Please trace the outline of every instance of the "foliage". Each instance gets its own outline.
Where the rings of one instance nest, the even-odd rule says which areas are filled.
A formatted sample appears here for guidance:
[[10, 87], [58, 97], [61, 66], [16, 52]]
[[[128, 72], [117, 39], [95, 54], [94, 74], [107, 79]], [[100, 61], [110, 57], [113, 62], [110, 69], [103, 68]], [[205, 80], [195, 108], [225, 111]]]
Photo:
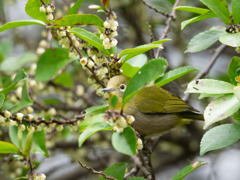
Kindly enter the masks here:
[[[102, 5], [92, 5], [88, 7], [93, 11], [105, 14], [107, 20], [102, 21], [102, 15], [79, 13], [83, 0], [78, 0], [66, 11], [66, 15], [57, 18], [54, 5], [47, 0], [28, 0], [24, 11], [34, 20], [26, 20], [7, 22], [0, 27], [0, 33], [23, 26], [38, 25], [46, 27], [47, 38], [41, 42], [35, 53], [31, 52], [26, 52], [17, 57], [8, 57], [11, 50], [11, 44], [3, 41], [0, 44], [0, 66], [1, 72], [0, 83], [1, 87], [0, 94], [0, 126], [9, 132], [10, 142], [6, 139], [0, 142], [0, 154], [10, 154], [14, 160], [24, 161], [29, 167], [24, 169], [19, 179], [41, 177], [33, 169], [38, 167], [31, 160], [35, 158], [34, 154], [40, 154], [46, 157], [50, 156], [47, 146], [48, 135], [59, 134], [63, 136], [78, 136], [78, 148], [83, 149], [86, 143], [97, 137], [111, 136], [112, 147], [118, 152], [127, 156], [139, 156], [144, 166], [151, 162], [146, 151], [150, 149], [142, 137], [134, 128], [134, 115], [124, 114], [125, 105], [143, 88], [150, 85], [163, 86], [198, 69], [190, 66], [184, 66], [169, 70], [168, 59], [158, 56], [156, 52], [164, 51], [163, 47], [172, 40], [166, 38], [171, 22], [174, 18], [175, 10], [191, 12], [198, 15], [181, 23], [181, 30], [193, 23], [216, 17], [225, 25], [220, 24], [198, 34], [193, 37], [188, 44], [185, 53], [193, 53], [205, 50], [218, 42], [226, 46], [235, 47], [239, 52], [240, 42], [240, 4], [238, 0], [231, 0], [232, 11], [230, 11], [226, 0], [200, 0], [207, 8], [184, 6], [175, 7], [170, 15], [150, 6], [144, 1], [145, 5], [168, 18], [165, 34], [161, 39], [130, 48], [118, 48], [117, 31], [118, 26], [117, 15], [111, 8], [110, 0], [102, 0]], [[200, 145], [200, 156], [210, 151], [227, 147], [240, 140], [240, 85], [240, 57], [234, 56], [229, 63], [227, 75], [228, 73], [229, 82], [213, 79], [197, 79], [190, 82], [187, 86], [185, 93], [200, 93], [199, 99], [211, 97], [211, 101], [204, 109], [204, 129], [210, 128], [203, 136]], [[129, 84], [122, 87], [124, 91], [122, 99], [115, 95], [111, 97], [102, 91], [102, 87], [111, 92], [107, 86], [109, 79], [117, 75], [124, 75], [130, 78]], [[116, 179], [126, 179], [127, 175], [126, 171], [132, 168], [128, 161], [109, 166], [103, 173], [88, 167], [93, 173], [101, 175], [100, 179], [109, 176]], [[171, 179], [182, 179], [194, 170], [205, 164], [205, 162], [196, 162], [186, 167]], [[90, 85], [101, 98], [94, 99], [95, 95], [84, 94], [87, 78]], [[231, 116], [236, 120], [235, 124], [231, 123], [221, 125], [211, 128], [215, 124]], [[148, 176], [142, 172], [142, 177], [132, 177], [139, 175], [133, 170], [130, 179], [142, 180]], [[149, 170], [145, 167], [154, 179], [153, 167], [149, 164]], [[56, 91], [62, 91], [66, 102], [60, 96], [56, 96]], [[142, 170], [134, 161], [136, 168]], [[80, 104], [80, 107], [72, 107], [76, 104]], [[156, 113], [149, 114], [153, 116], [160, 115]], [[102, 102], [109, 100], [109, 105]], [[119, 40], [125, 35], [120, 34]], [[211, 67], [205, 71], [208, 73]], [[92, 102], [87, 100], [93, 98]], [[150, 54], [155, 51], [155, 55]]]

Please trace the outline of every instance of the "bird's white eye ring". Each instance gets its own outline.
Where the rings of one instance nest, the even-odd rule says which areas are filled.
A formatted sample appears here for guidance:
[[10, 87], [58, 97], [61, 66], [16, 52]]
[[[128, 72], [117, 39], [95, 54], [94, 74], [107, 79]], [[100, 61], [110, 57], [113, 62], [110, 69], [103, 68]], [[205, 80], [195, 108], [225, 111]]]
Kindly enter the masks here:
[[121, 84], [119, 87], [121, 91], [125, 91], [126, 87], [126, 85], [125, 84]]

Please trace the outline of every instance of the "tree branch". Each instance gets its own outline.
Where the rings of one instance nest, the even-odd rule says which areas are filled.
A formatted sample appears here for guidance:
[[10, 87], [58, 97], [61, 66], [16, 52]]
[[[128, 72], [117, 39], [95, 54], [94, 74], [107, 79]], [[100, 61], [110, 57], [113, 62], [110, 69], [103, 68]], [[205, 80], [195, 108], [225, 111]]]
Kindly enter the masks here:
[[79, 161], [78, 162], [81, 166], [82, 167], [91, 171], [92, 173], [101, 175], [102, 176], [107, 179], [114, 180], [118, 180], [114, 178], [115, 177], [109, 176], [105, 173], [102, 171], [97, 171], [91, 167], [87, 166], [83, 164]]
[[[166, 26], [162, 35], [160, 39], [161, 40], [165, 38], [166, 37], [167, 37], [168, 32], [170, 28], [171, 22], [176, 19], [176, 12], [175, 7], [177, 7], [180, 2], [180, 0], [176, 0], [175, 4], [173, 6], [171, 14], [166, 21]], [[158, 48], [156, 54], [155, 53], [155, 58], [158, 58], [161, 50], [161, 48]]]
[[[219, 46], [215, 51], [206, 67], [193, 79], [196, 80], [197, 80], [207, 75], [215, 63], [217, 59], [223, 51], [227, 46], [222, 44], [222, 45]], [[182, 99], [185, 101], [187, 101], [189, 99], [190, 93], [187, 93]]]

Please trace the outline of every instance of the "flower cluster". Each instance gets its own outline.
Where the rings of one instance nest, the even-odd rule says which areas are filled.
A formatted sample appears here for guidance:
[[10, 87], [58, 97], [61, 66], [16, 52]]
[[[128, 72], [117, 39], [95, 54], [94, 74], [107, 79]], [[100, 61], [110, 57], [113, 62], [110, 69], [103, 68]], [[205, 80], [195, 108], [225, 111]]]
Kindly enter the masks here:
[[124, 127], [125, 128], [129, 125], [133, 123], [135, 120], [135, 118], [133, 116], [129, 115], [124, 115], [120, 113], [120, 111], [107, 110], [106, 112], [105, 110], [105, 114], [103, 120], [103, 121], [107, 122], [112, 125], [114, 131], [120, 132], [120, 133], [124, 131]]
[[118, 22], [116, 21], [112, 18], [109, 19], [108, 19], [104, 22], [104, 26], [105, 30], [104, 31], [100, 36], [100, 37], [103, 41], [103, 46], [104, 44], [105, 49], [110, 49], [112, 47], [116, 46], [118, 42], [114, 37], [118, 35], [117, 30]]
[[112, 58], [110, 62], [108, 64], [109, 74], [109, 78], [111, 78], [117, 75], [123, 74], [122, 73], [122, 71], [120, 69], [122, 65], [122, 63], [116, 56], [112, 55], [111, 58]]
[[46, 179], [46, 175], [41, 173], [42, 174], [34, 174], [33, 176], [33, 180], [45, 180]]
[[227, 32], [232, 34], [240, 32], [240, 25], [231, 25], [226, 28], [226, 32]]
[[50, 21], [54, 20], [54, 16], [53, 13], [55, 9], [55, 6], [51, 4], [45, 5], [41, 4], [43, 5], [40, 7], [40, 12], [45, 13], [46, 13], [46, 17], [48, 21]]

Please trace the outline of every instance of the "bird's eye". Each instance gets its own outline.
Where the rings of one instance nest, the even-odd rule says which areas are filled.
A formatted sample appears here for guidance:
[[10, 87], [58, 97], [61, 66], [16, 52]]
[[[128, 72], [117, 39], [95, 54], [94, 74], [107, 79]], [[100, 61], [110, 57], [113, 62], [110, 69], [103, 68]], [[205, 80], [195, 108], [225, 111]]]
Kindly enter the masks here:
[[121, 91], [125, 91], [126, 87], [126, 85], [125, 84], [121, 84], [119, 87]]

